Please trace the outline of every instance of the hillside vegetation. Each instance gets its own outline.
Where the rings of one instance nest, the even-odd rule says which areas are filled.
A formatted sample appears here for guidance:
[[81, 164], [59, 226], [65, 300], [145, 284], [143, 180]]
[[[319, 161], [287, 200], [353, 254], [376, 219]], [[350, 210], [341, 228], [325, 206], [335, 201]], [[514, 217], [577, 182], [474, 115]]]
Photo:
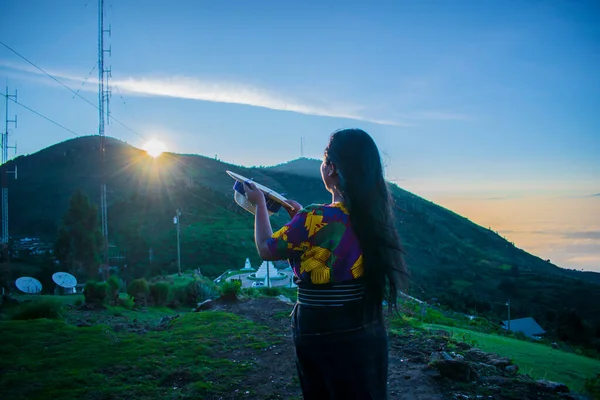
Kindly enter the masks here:
[[[200, 268], [205, 276], [216, 276], [229, 269], [240, 269], [248, 256], [255, 266], [260, 262], [253, 244], [252, 217], [233, 203], [232, 181], [224, 172], [229, 169], [251, 178], [305, 204], [330, 201], [320, 179], [318, 161], [305, 159], [271, 168], [242, 168], [201, 156], [166, 154], [154, 160], [143, 152], [117, 140], [109, 139], [107, 146], [108, 223], [111, 252], [122, 276], [129, 280], [137, 277], [176, 272], [176, 234], [173, 218], [176, 208], [181, 208], [181, 259], [185, 269]], [[600, 349], [600, 286], [596, 284], [599, 274], [564, 270], [516, 247], [495, 233], [429, 201], [391, 185], [397, 208], [397, 227], [403, 240], [412, 277], [407, 291], [416, 297], [436, 302], [456, 311], [484, 315], [497, 320], [505, 319], [507, 298], [511, 298], [513, 318], [532, 316], [551, 334], [571, 343]], [[75, 190], [80, 189], [95, 203], [99, 203], [100, 165], [97, 137], [83, 137], [58, 144], [32, 155], [19, 157], [10, 163], [18, 165], [19, 180], [10, 182], [10, 205], [11, 235], [15, 237], [36, 236], [47, 242], [54, 242], [62, 217]], [[52, 272], [61, 267], [52, 264], [49, 257], [35, 260], [20, 254], [18, 261], [46, 283]], [[272, 218], [276, 228], [287, 221], [287, 215], [282, 211]]]

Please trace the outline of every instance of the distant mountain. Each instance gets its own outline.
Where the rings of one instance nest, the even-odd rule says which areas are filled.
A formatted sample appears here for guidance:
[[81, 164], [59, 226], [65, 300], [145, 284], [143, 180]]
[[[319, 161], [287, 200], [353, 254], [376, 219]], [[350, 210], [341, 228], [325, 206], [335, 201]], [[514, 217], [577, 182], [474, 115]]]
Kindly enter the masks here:
[[278, 172], [287, 173], [299, 176], [317, 178], [321, 178], [320, 170], [321, 160], [312, 159], [306, 158], [300, 158], [289, 162], [266, 168], [267, 171], [274, 171]]
[[[304, 204], [329, 202], [330, 198], [321, 181], [318, 160], [302, 159], [268, 168], [245, 168], [231, 165], [203, 156], [166, 153], [153, 160], [144, 152], [115, 139], [106, 138], [106, 175], [108, 195], [108, 223], [113, 263], [123, 267], [126, 263], [128, 273], [139, 276], [175, 270], [176, 236], [173, 220], [176, 208], [181, 208], [181, 255], [184, 268], [201, 268], [204, 274], [214, 276], [230, 268], [241, 268], [247, 256], [255, 266], [259, 261], [253, 242], [253, 217], [233, 202], [233, 180], [224, 173], [228, 169], [253, 179]], [[403, 241], [412, 277], [408, 291], [420, 299], [433, 299], [454, 309], [502, 318], [506, 312], [505, 300], [511, 299], [511, 315], [515, 317], [533, 316], [546, 330], [568, 335], [560, 326], [567, 321], [581, 321], [592, 331], [600, 333], [600, 314], [594, 308], [600, 300], [600, 274], [565, 270], [517, 248], [497, 234], [429, 201], [391, 184], [391, 190], [397, 205], [397, 227]], [[13, 159], [8, 167], [18, 166], [19, 180], [9, 182], [10, 230], [12, 237], [35, 236], [47, 241], [53, 241], [71, 195], [77, 189], [81, 189], [98, 205], [101, 178], [99, 140], [96, 135], [59, 143], [34, 154]], [[283, 211], [272, 217], [274, 229], [289, 220]], [[148, 258], [152, 248], [152, 261]]]

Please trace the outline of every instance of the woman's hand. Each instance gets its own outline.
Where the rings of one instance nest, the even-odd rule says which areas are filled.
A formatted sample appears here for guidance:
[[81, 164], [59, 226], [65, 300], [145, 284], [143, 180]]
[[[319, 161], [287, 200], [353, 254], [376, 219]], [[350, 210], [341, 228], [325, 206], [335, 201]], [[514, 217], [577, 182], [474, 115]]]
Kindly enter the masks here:
[[291, 218], [293, 219], [295, 216], [303, 207], [300, 203], [296, 202], [297, 201], [287, 199], [286, 202], [295, 208], [292, 210], [286, 208], [286, 210]]
[[263, 192], [256, 188], [256, 186], [253, 182], [247, 181], [243, 183], [247, 198], [253, 205], [257, 206], [262, 204], [266, 204], [265, 196]]

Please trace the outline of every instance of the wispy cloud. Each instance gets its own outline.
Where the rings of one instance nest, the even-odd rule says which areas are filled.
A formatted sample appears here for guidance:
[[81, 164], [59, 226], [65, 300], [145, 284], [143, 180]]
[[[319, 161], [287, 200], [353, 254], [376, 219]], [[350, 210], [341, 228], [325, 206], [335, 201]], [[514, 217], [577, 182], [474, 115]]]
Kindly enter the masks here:
[[[120, 91], [137, 96], [156, 96], [234, 104], [239, 104], [310, 115], [337, 118], [341, 118], [399, 127], [409, 127], [416, 126], [416, 121], [423, 120], [449, 119], [454, 120], [468, 120], [466, 116], [452, 113], [429, 111], [394, 115], [390, 118], [380, 118], [370, 115], [366, 107], [359, 105], [324, 103], [316, 99], [301, 100], [294, 96], [285, 95], [276, 91], [237, 82], [226, 82], [182, 76], [147, 76], [145, 77], [129, 77], [125, 79], [115, 79], [111, 81], [111, 85], [116, 85]], [[79, 86], [85, 79], [75, 74], [47, 70], [50, 74], [64, 81], [73, 87]], [[0, 67], [38, 75], [43, 73], [29, 65], [12, 63], [0, 59]], [[95, 78], [89, 76], [88, 81], [91, 85], [85, 86], [83, 90], [95, 90], [92, 83], [98, 83]]]
[[568, 232], [563, 235], [567, 238], [580, 239], [600, 240], [600, 231], [582, 231], [578, 232]]
[[435, 111], [420, 111], [422, 112], [405, 113], [395, 114], [395, 117], [405, 120], [436, 120], [459, 121], [467, 121], [472, 120], [472, 117], [465, 114], [449, 112]]

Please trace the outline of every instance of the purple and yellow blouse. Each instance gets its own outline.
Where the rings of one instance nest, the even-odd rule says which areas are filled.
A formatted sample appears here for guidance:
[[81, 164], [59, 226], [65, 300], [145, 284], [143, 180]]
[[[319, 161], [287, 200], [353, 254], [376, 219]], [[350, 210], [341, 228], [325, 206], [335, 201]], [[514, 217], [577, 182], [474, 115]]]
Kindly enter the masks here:
[[337, 283], [352, 280], [360, 277], [364, 274], [362, 253], [358, 240], [351, 227], [348, 211], [342, 203], [336, 203], [329, 205], [312, 205], [300, 210], [292, 220], [273, 235], [268, 242], [268, 247], [271, 253], [280, 259], [288, 259], [296, 277], [303, 282], [318, 284]]

